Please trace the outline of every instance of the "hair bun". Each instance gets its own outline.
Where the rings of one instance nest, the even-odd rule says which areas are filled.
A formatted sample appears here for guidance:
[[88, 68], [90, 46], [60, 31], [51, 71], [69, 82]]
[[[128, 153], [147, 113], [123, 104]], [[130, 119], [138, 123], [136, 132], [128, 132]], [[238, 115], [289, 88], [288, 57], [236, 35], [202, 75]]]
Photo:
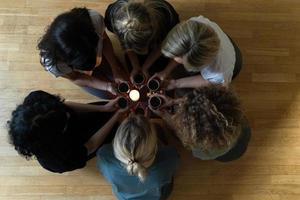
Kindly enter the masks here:
[[127, 29], [135, 29], [133, 28], [138, 27], [139, 23], [139, 21], [137, 19], [133, 18], [129, 19], [128, 19], [124, 21], [124, 27]]

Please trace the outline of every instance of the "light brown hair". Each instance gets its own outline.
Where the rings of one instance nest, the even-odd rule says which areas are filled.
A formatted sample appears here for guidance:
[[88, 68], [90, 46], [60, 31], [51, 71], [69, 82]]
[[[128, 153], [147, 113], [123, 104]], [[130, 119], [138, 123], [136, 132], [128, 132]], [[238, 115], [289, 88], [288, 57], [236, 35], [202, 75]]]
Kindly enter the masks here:
[[[164, 17], [163, 13], [159, 12], [159, 9], [164, 8], [165, 10], [169, 10], [168, 6], [164, 0], [120, 0], [116, 2], [120, 8], [116, 10], [113, 16], [113, 20], [111, 18], [113, 31], [117, 34], [119, 38], [121, 43], [125, 49], [131, 49], [139, 54], [144, 51], [148, 49], [151, 42], [155, 42], [158, 38], [161, 31], [165, 31], [162, 22]], [[169, 17], [173, 17], [170, 10], [169, 12]]]
[[214, 30], [206, 24], [191, 20], [188, 20], [175, 26], [169, 33], [163, 43], [162, 48], [162, 53], [167, 57], [172, 58], [179, 57], [183, 58], [185, 67], [189, 71], [200, 71], [202, 66], [209, 63], [216, 56], [219, 49], [220, 42], [218, 37]]
[[213, 148], [223, 148], [229, 146], [232, 140], [233, 142], [240, 133], [236, 131], [241, 124], [242, 114], [239, 101], [232, 91], [222, 86], [209, 86], [194, 90], [186, 95], [184, 103], [180, 104], [177, 108], [175, 114], [172, 118], [172, 122], [176, 127], [176, 133], [177, 135], [185, 146], [191, 149], [196, 148], [200, 148], [203, 150], [209, 150]]

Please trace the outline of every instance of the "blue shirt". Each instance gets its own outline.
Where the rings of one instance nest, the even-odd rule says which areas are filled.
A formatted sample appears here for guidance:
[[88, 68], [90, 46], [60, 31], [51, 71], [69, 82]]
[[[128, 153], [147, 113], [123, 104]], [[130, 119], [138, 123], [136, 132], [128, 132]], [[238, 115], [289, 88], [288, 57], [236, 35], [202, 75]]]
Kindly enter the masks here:
[[159, 200], [162, 195], [161, 191], [164, 186], [170, 184], [177, 168], [179, 163], [179, 157], [175, 148], [173, 147], [167, 147], [159, 148], [155, 159], [153, 163], [147, 170], [147, 176], [144, 182], [140, 181], [137, 176], [129, 175], [125, 168], [123, 167], [121, 162], [114, 156], [112, 144], [108, 144], [100, 148], [97, 153], [97, 165], [99, 169], [102, 173], [105, 178], [112, 184], [112, 188], [114, 193], [119, 200]]

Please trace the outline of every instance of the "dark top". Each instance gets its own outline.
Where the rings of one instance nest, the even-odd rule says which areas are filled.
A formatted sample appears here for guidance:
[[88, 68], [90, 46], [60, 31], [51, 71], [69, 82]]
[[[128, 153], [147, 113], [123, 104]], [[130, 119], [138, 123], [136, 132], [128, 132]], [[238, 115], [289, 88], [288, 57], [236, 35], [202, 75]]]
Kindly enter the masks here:
[[[170, 30], [178, 23], [179, 23], [179, 16], [178, 14], [172, 6], [171, 4], [164, 0], [160, 1], [164, 2], [169, 9], [168, 10], [162, 7], [158, 7], [154, 9], [156, 9], [161, 13], [164, 15], [163, 20], [161, 23], [161, 30], [158, 31], [159, 35], [154, 42], [156, 44], [160, 44], [164, 39]], [[105, 17], [104, 21], [106, 26], [108, 30], [116, 34], [116, 33], [113, 29], [113, 23], [114, 15], [121, 7], [117, 0], [117, 1], [113, 3], [108, 6], [105, 13]]]
[[[36, 155], [37, 159], [41, 166], [50, 171], [58, 173], [62, 173], [67, 171], [71, 171], [76, 169], [83, 168], [89, 158], [87, 150], [84, 144], [88, 141], [90, 137], [98, 131], [111, 117], [113, 113], [102, 113], [98, 112], [88, 113], [82, 113], [78, 114], [72, 111], [71, 110], [66, 131], [61, 135], [63, 136], [56, 139], [57, 142], [51, 146], [49, 146], [49, 152], [45, 155]], [[111, 141], [105, 141], [108, 143]]]

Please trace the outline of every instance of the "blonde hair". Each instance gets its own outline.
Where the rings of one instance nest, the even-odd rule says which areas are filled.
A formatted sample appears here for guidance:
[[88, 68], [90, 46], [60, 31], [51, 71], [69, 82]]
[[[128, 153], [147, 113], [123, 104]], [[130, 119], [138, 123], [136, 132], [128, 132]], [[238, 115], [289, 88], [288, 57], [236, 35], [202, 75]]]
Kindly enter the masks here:
[[122, 122], [117, 131], [114, 139], [113, 144], [114, 154], [117, 159], [121, 161], [129, 174], [138, 176], [138, 177], [142, 183], [146, 177], [146, 170], [154, 161], [157, 150], [157, 138], [156, 134], [153, 130], [152, 126], [148, 120], [144, 116], [140, 115], [132, 115]]
[[172, 18], [173, 16], [167, 3], [163, 0], [121, 0], [117, 1], [119, 8], [117, 11], [116, 9], [112, 19], [112, 26], [113, 30], [118, 36], [122, 44], [125, 49], [131, 49], [139, 54], [146, 48], [148, 49], [150, 43], [163, 38], [159, 38], [160, 32], [164, 31], [164, 24], [163, 26], [164, 15], [159, 11], [163, 8], [169, 12], [169, 17]]
[[165, 56], [170, 58], [181, 57], [183, 58], [185, 67], [187, 71], [191, 71], [196, 72], [200, 71], [202, 66], [212, 61], [212, 60], [216, 55], [219, 49], [220, 43], [219, 39], [217, 35], [213, 29], [206, 24], [191, 20], [188, 20], [175, 26], [169, 33], [163, 43], [162, 48], [162, 52]]

